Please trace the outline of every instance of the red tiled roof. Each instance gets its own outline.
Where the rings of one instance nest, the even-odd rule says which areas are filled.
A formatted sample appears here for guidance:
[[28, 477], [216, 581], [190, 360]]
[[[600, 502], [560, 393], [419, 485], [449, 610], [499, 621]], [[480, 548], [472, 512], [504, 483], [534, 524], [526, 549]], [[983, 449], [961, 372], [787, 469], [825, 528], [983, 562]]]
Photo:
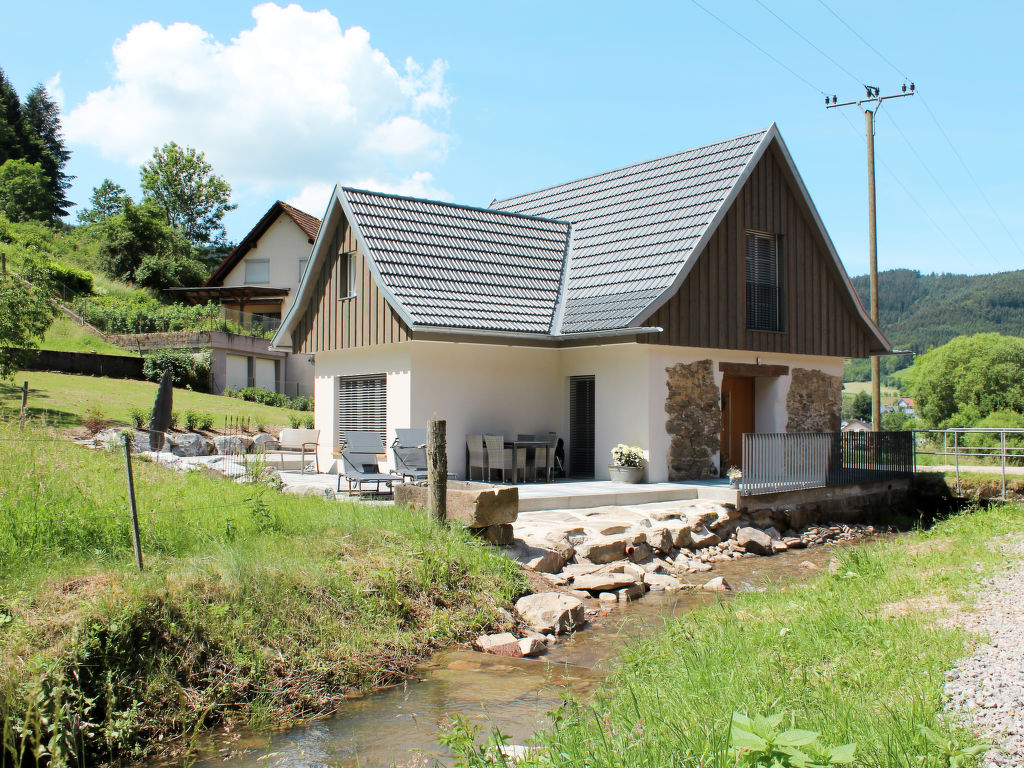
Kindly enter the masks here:
[[308, 238], [315, 239], [321, 223], [319, 219], [292, 206], [284, 202], [278, 201], [284, 212], [288, 214], [302, 230], [306, 233]]

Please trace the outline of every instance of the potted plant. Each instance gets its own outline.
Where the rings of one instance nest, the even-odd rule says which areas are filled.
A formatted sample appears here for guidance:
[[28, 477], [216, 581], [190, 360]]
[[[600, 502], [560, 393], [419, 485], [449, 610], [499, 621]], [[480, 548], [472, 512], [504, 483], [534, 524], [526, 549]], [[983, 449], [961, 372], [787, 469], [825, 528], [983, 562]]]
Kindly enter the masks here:
[[646, 458], [643, 450], [637, 446], [628, 446], [624, 444], [619, 444], [611, 451], [613, 462], [609, 467], [610, 479], [614, 481], [634, 484], [643, 482], [646, 465]]
[[730, 482], [730, 488], [739, 488], [742, 477], [742, 472], [739, 468], [732, 466], [728, 469], [726, 474]]

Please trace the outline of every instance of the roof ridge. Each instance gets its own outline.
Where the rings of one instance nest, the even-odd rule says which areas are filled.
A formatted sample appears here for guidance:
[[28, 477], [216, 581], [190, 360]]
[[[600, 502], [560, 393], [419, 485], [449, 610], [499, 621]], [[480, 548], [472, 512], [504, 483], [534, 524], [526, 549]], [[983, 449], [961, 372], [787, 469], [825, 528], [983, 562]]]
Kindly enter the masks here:
[[541, 193], [615, 173], [628, 170], [635, 167], [669, 159], [711, 147], [759, 135], [763, 135], [770, 131], [770, 127], [748, 132], [725, 139], [691, 147], [680, 151], [628, 164], [596, 173], [587, 175], [556, 184], [539, 188], [535, 190], [506, 198], [492, 201], [491, 205], [503, 205], [519, 199], [537, 195]]
[[351, 192], [407, 201], [426, 203], [447, 207], [490, 214], [497, 214], [551, 223], [562, 224], [568, 226], [570, 221], [491, 208], [455, 203], [428, 198], [377, 191], [353, 187], [341, 186], [341, 190], [347, 193]]

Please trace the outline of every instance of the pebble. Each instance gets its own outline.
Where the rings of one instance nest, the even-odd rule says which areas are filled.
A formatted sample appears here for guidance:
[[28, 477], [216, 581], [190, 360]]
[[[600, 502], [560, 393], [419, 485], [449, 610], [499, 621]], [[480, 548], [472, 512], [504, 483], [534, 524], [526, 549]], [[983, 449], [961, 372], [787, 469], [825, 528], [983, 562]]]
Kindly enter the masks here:
[[979, 731], [995, 746], [984, 757], [984, 768], [1005, 768], [1024, 765], [1024, 610], [1024, 564], [1018, 558], [1024, 555], [1024, 541], [1018, 541], [1012, 547], [1012, 553], [1017, 556], [1000, 577], [982, 580], [983, 590], [972, 612], [958, 616], [958, 623], [970, 632], [989, 638], [988, 642], [976, 643], [973, 656], [959, 660], [948, 676], [945, 693], [950, 697], [947, 707], [971, 718]]

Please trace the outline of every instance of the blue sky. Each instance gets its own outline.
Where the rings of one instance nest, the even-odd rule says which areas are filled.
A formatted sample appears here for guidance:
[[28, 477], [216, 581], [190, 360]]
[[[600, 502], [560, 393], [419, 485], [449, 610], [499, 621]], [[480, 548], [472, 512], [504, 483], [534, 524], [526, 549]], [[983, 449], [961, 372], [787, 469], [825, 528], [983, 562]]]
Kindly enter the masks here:
[[[202, 148], [234, 188], [238, 208], [227, 220], [229, 238], [240, 239], [275, 198], [294, 200], [318, 216], [326, 202], [325, 190], [336, 181], [478, 204], [754, 130], [777, 122], [850, 274], [867, 271], [866, 181], [863, 115], [855, 109], [825, 111], [821, 91], [847, 99], [862, 95], [861, 81], [895, 92], [907, 75], [916, 82], [920, 95], [888, 102], [879, 114], [876, 138], [880, 267], [976, 273], [1024, 268], [1024, 167], [1018, 147], [1023, 85], [1019, 30], [1024, 27], [1024, 4], [894, 3], [822, 0], [700, 0], [701, 4], [792, 70], [785, 69], [690, 0], [667, 3], [334, 3], [289, 7], [223, 0], [196, 2], [1, 2], [0, 10], [8, 28], [0, 64], [22, 96], [37, 82], [53, 82], [64, 103], [75, 184], [71, 199], [80, 202], [106, 176], [137, 192], [138, 162], [156, 145], [172, 139]], [[834, 63], [786, 27], [771, 11], [827, 53]], [[853, 27], [877, 52], [860, 40], [829, 9]]]

